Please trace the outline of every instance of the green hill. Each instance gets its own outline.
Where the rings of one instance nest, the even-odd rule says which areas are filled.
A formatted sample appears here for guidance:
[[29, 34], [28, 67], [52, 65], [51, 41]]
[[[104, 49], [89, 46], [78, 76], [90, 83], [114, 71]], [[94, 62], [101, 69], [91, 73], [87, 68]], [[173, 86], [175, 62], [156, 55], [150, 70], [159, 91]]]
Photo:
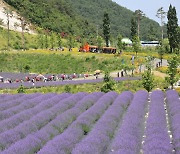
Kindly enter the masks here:
[[[102, 25], [103, 15], [105, 11], [109, 13], [109, 15], [111, 22], [111, 36], [116, 38], [119, 33], [125, 37], [130, 37], [131, 17], [133, 16], [133, 12], [125, 8], [120, 6], [116, 3], [111, 0], [52, 0], [3, 0], [16, 9], [24, 16], [29, 20], [36, 25], [45, 29], [49, 29], [58, 32], [64, 32], [70, 34], [87, 38], [93, 38], [96, 36], [97, 26], [98, 24], [98, 30], [100, 35], [102, 35]], [[156, 35], [160, 38], [160, 32], [159, 28], [160, 28], [158, 23], [145, 17], [141, 22], [141, 38], [147, 40], [148, 32], [149, 34], [150, 25], [157, 30]]]

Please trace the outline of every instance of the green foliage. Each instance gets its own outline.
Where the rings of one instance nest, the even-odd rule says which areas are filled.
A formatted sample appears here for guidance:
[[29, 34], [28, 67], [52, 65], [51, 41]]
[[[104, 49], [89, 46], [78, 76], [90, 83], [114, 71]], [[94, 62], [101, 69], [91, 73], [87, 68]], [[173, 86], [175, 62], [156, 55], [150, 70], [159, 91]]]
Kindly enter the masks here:
[[24, 69], [27, 73], [28, 71], [29, 73], [30, 67], [29, 65], [25, 65]]
[[161, 61], [161, 66], [162, 64], [163, 55], [166, 53], [167, 47], [164, 40], [163, 39], [160, 43], [160, 46], [157, 47], [158, 54]]
[[180, 54], [180, 27], [178, 27], [177, 30], [178, 41], [177, 45], [178, 43], [178, 46], [176, 54]]
[[103, 26], [103, 33], [106, 44], [106, 47], [109, 47], [110, 33], [110, 21], [108, 13], [104, 13]]
[[[119, 65], [116, 64], [121, 64], [121, 60], [124, 59], [126, 60], [128, 58], [123, 56], [122, 58], [111, 56], [113, 57], [111, 57], [101, 54], [96, 55], [88, 54], [85, 55], [81, 53], [76, 54], [72, 53], [67, 54], [67, 52], [61, 53], [63, 52], [59, 53], [58, 51], [54, 53], [50, 51], [44, 50], [39, 50], [38, 52], [33, 50], [32, 51], [30, 50], [31, 51], [21, 52], [9, 52], [3, 53], [5, 52], [0, 52], [0, 62], [1, 70], [4, 72], [21, 72], [23, 71], [25, 66], [28, 65], [30, 66], [30, 71], [34, 73], [54, 73], [52, 74], [66, 73], [70, 74], [74, 72], [79, 73], [87, 73], [87, 71], [91, 73], [98, 69], [105, 71], [105, 70], [109, 70], [114, 71], [119, 69]], [[106, 56], [108, 58], [103, 58]]]
[[45, 48], [48, 49], [49, 45], [49, 41], [48, 36], [49, 35], [45, 34], [45, 41], [44, 39]]
[[169, 77], [166, 78], [167, 81], [171, 86], [173, 90], [173, 85], [176, 81], [177, 83], [178, 78], [176, 77], [177, 73], [177, 68], [179, 64], [179, 60], [177, 55], [175, 55], [172, 59], [168, 61], [169, 64], [167, 74], [168, 72]]
[[149, 38], [146, 40], [153, 41], [157, 41], [158, 39], [156, 33], [157, 35], [157, 31], [153, 25], [150, 25], [148, 34], [147, 38]]
[[176, 13], [176, 10], [174, 6], [173, 8], [171, 4], [169, 7], [169, 8], [167, 16], [168, 20], [167, 27], [167, 32], [169, 41], [170, 49], [170, 53], [175, 52], [175, 49], [177, 49], [179, 45], [178, 36], [178, 30], [177, 32], [178, 28], [177, 30], [178, 26], [178, 21]]
[[66, 93], [70, 93], [71, 91], [71, 87], [68, 85], [67, 84], [64, 88], [64, 90]]
[[121, 40], [122, 40], [122, 36], [120, 35], [118, 35], [117, 41], [117, 45], [120, 51], [124, 49], [124, 45]]
[[52, 31], [51, 34], [50, 39], [51, 49], [54, 49], [55, 44], [56, 40], [55, 39], [55, 35]]
[[98, 36], [97, 41], [97, 45], [99, 49], [102, 49], [103, 45], [103, 41], [102, 37]]
[[75, 47], [76, 43], [76, 41], [72, 35], [70, 35], [69, 37], [68, 35], [67, 46], [70, 50], [71, 49], [74, 47]]
[[142, 76], [142, 83], [144, 88], [149, 92], [153, 89], [154, 85], [153, 82], [154, 80], [153, 75], [150, 71], [146, 71]]
[[[111, 34], [115, 39], [119, 33], [126, 37], [130, 37], [130, 20], [133, 15], [133, 12], [125, 8], [120, 6], [114, 2], [110, 0], [95, 0], [97, 1], [88, 0], [84, 1], [80, 0], [53, 0], [49, 1], [45, 0], [4, 0], [9, 4], [17, 10], [29, 20], [34, 24], [45, 29], [53, 30], [58, 33], [64, 32], [65, 34], [80, 36], [88, 39], [88, 42], [93, 42], [93, 38], [95, 38], [96, 32], [96, 26], [102, 27], [102, 24], [104, 12], [108, 10], [109, 16], [111, 20]], [[148, 27], [147, 25], [151, 24], [155, 25], [155, 29], [160, 29], [158, 23], [147, 18], [143, 18], [141, 22], [141, 38], [146, 39], [148, 32]], [[103, 31], [101, 27], [99, 30], [99, 34], [103, 37]]]
[[57, 34], [57, 41], [58, 47], [62, 47], [62, 39], [60, 34]]
[[140, 46], [141, 46], [140, 44], [140, 40], [138, 36], [134, 36], [133, 39], [132, 43], [133, 41], [133, 48], [136, 53], [136, 57], [137, 56], [137, 52], [140, 51]]
[[154, 84], [154, 77], [151, 71], [152, 67], [151, 64], [151, 60], [152, 60], [150, 56], [147, 60], [147, 66], [146, 64], [147, 72], [146, 70], [142, 76], [142, 84], [145, 89], [149, 92], [152, 90], [155, 85]]
[[113, 80], [110, 76], [108, 72], [106, 72], [104, 78], [104, 83], [102, 87], [101, 88], [101, 92], [105, 92], [106, 93], [112, 91], [114, 91], [115, 90], [114, 85], [115, 85], [115, 81], [113, 81]]
[[[10, 49], [16, 49], [18, 50], [23, 49], [21, 35], [23, 35], [19, 32], [10, 31], [9, 33], [9, 37]], [[38, 42], [36, 41], [38, 37], [38, 35], [31, 35], [27, 33], [24, 33], [26, 48], [26, 49], [31, 48], [37, 48]], [[0, 50], [7, 50], [8, 33], [8, 30], [0, 27]]]
[[137, 36], [137, 22], [135, 18], [133, 17], [132, 16], [131, 23], [131, 39], [132, 41], [134, 37]]
[[21, 85], [17, 90], [18, 93], [25, 93], [25, 88]]

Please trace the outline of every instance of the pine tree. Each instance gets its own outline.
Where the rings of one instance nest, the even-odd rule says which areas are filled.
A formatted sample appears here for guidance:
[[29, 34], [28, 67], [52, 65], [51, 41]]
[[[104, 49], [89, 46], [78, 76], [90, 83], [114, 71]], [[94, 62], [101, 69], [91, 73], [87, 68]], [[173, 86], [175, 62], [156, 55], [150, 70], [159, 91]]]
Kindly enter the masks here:
[[142, 12], [144, 11], [138, 10], [135, 11], [135, 16], [137, 20], [137, 34], [140, 39], [140, 22], [143, 16], [144, 18], [145, 14]]
[[171, 4], [170, 6], [167, 14], [168, 21], [167, 26], [167, 31], [170, 47], [170, 53], [173, 53], [178, 46], [179, 45], [178, 42], [178, 34], [177, 30], [178, 26], [178, 21], [176, 13], [176, 10], [174, 6], [173, 8]]
[[103, 30], [104, 38], [106, 43], [106, 47], [109, 47], [110, 33], [110, 21], [108, 13], [104, 13], [103, 26]]

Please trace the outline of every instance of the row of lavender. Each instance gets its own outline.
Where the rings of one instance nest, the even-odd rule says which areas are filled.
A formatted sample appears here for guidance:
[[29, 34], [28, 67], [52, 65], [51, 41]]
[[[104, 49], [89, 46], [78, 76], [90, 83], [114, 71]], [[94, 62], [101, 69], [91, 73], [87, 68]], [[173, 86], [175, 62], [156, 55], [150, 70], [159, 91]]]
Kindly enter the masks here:
[[170, 128], [172, 135], [172, 139], [173, 147], [174, 151], [178, 154], [180, 154], [180, 99], [178, 95], [175, 91], [172, 90], [167, 92], [167, 100], [166, 98], [168, 113], [169, 111], [169, 120]]
[[[74, 85], [79, 84], [96, 83], [102, 82], [104, 80], [102, 79], [97, 79], [89, 80], [84, 79], [80, 80], [76, 80], [60, 81], [44, 82], [37, 82], [33, 83], [31, 82], [15, 83], [10, 83], [12, 84], [6, 83], [1, 83], [0, 81], [0, 89], [14, 89], [18, 88], [22, 85], [27, 88], [40, 87], [59, 86], [61, 85], [76, 84]], [[123, 77], [119, 78], [114, 78], [115, 81], [119, 81], [134, 80], [139, 80], [142, 78], [140, 77]]]
[[[133, 154], [142, 152], [148, 154], [154, 154], [159, 153], [168, 154], [173, 153], [173, 148], [176, 153], [179, 153], [180, 133], [180, 125], [179, 108], [180, 106], [179, 97], [175, 91], [167, 91], [167, 102], [169, 117], [173, 139], [171, 145], [167, 128], [166, 113], [164, 107], [164, 100], [165, 96], [163, 92], [159, 91], [154, 91], [150, 96], [150, 102], [148, 102], [149, 94], [144, 91], [140, 91], [135, 94], [128, 92], [124, 92], [119, 95], [115, 92], [111, 92], [106, 94], [102, 93], [95, 93], [89, 94], [85, 93], [71, 94], [45, 94], [47, 95], [40, 94], [22, 95], [24, 94], [12, 95], [0, 95], [0, 153], [8, 154], [27, 153], [38, 153], [49, 154], [68, 153], [77, 154], [90, 153], [99, 154], [104, 153]], [[146, 127], [144, 127], [145, 116], [148, 112], [148, 115]], [[149, 104], [149, 111], [147, 111], [147, 107]]]

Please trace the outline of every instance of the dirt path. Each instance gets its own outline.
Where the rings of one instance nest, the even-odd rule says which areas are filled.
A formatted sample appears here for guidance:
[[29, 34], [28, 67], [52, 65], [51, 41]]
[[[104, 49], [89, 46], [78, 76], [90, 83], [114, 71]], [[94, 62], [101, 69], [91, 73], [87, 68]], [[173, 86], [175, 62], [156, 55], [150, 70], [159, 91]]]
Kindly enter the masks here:
[[153, 71], [154, 75], [162, 78], [165, 79], [165, 77], [169, 76], [168, 75], [164, 73], [162, 73], [158, 71]]

